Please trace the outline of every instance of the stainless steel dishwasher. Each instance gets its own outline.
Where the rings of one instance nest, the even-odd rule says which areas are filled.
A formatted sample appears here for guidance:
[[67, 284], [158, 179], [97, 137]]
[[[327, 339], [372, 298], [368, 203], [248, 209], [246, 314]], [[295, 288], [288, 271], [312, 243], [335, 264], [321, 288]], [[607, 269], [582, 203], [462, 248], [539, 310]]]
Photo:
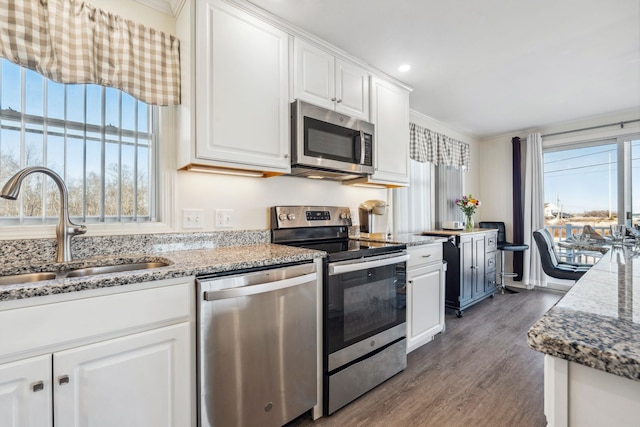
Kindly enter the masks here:
[[197, 284], [198, 329], [199, 425], [204, 427], [253, 426], [281, 426], [312, 408], [317, 403], [317, 303], [318, 285], [316, 265], [312, 263], [218, 277], [198, 277]]

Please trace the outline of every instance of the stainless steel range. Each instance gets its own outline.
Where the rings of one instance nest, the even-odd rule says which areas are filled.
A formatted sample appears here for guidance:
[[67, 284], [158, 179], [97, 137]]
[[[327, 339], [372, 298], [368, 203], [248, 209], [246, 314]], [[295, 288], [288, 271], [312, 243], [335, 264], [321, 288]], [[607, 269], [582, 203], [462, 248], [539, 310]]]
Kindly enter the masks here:
[[326, 251], [327, 255], [323, 267], [323, 382], [324, 414], [329, 415], [399, 372], [406, 368], [406, 262], [408, 258], [405, 245], [350, 240], [348, 235], [351, 224], [350, 209], [345, 207], [311, 206], [276, 206], [271, 209], [272, 242]]

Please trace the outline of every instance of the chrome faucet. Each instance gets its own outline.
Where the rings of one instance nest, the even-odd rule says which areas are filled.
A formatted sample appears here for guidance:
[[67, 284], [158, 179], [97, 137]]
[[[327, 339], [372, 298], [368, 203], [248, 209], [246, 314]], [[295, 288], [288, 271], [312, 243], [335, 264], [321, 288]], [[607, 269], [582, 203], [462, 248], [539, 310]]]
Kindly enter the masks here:
[[69, 219], [68, 206], [68, 191], [64, 182], [60, 176], [52, 170], [45, 167], [36, 166], [32, 167], [27, 167], [19, 171], [6, 182], [0, 193], [0, 197], [11, 200], [16, 200], [19, 194], [21, 184], [24, 178], [33, 173], [39, 172], [49, 176], [54, 180], [60, 192], [60, 205], [59, 222], [56, 228], [57, 246], [57, 262], [66, 262], [71, 261], [72, 257], [71, 252], [71, 238], [76, 235], [84, 234], [87, 230], [85, 226], [75, 224]]

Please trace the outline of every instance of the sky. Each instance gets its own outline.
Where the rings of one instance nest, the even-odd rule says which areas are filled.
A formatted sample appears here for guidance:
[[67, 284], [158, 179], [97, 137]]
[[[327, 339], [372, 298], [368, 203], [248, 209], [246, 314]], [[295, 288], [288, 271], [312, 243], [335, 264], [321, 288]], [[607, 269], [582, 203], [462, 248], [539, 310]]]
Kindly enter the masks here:
[[[575, 213], [581, 213], [592, 210], [611, 210], [615, 213], [617, 209], [618, 192], [617, 175], [617, 144], [612, 144], [549, 152], [544, 153], [544, 201], [558, 206], [558, 197], [562, 212]], [[632, 201], [634, 213], [640, 212], [640, 140], [632, 141]]]

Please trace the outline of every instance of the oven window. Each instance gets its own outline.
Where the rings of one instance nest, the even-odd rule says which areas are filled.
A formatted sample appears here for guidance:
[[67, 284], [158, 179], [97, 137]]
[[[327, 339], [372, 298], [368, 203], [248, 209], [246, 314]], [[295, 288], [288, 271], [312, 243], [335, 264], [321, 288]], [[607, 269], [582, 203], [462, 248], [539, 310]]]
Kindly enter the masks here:
[[349, 341], [386, 325], [395, 323], [397, 316], [396, 297], [396, 293], [395, 289], [381, 281], [377, 281], [345, 289], [344, 294], [344, 340]]
[[406, 321], [405, 264], [399, 263], [391, 265], [384, 266], [329, 276], [326, 291], [326, 336], [328, 353], [332, 353]]

